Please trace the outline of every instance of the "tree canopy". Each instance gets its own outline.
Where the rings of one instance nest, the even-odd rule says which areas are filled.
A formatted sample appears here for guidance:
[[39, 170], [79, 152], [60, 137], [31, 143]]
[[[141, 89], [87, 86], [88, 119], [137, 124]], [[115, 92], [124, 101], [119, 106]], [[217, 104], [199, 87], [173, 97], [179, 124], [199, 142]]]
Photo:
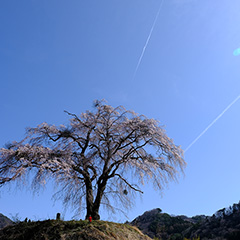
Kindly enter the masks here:
[[58, 187], [56, 197], [62, 199], [65, 204], [73, 204], [78, 211], [86, 207], [86, 218], [91, 215], [93, 219], [100, 219], [99, 209], [102, 204], [115, 213], [116, 207], [131, 207], [134, 199], [132, 195], [136, 193], [143, 193], [140, 187], [147, 181], [151, 181], [157, 189], [161, 190], [169, 181], [178, 179], [178, 173], [182, 173], [185, 165], [181, 148], [173, 143], [157, 120], [151, 119], [128, 110], [121, 106], [115, 108], [102, 101], [95, 101], [94, 110], [77, 115], [65, 111], [70, 117], [70, 122], [67, 127], [63, 125], [57, 126], [43, 123], [34, 128], [27, 128], [26, 133], [26, 138], [19, 142], [13, 142], [0, 149], [0, 187], [12, 181], [23, 181], [30, 171], [34, 174], [32, 185], [35, 188], [45, 184], [50, 179], [54, 179]]

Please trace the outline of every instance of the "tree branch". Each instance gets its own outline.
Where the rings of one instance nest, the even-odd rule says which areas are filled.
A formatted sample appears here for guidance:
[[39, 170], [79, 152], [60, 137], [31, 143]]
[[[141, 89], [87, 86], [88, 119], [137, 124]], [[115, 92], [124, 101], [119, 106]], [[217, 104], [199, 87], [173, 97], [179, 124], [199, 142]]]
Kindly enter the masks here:
[[135, 191], [139, 192], [143, 194], [144, 193], [140, 190], [135, 188], [130, 184], [128, 183], [126, 179], [124, 179], [121, 175], [117, 174], [113, 175], [116, 176], [117, 176], [126, 183], [129, 187]]

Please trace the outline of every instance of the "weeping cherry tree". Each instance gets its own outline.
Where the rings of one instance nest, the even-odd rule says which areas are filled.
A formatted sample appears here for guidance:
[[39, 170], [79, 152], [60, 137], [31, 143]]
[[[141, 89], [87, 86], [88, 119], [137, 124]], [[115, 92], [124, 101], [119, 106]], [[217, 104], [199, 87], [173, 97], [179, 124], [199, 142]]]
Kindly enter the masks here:
[[61, 125], [58, 127], [44, 122], [35, 128], [27, 128], [26, 133], [26, 138], [19, 142], [13, 142], [0, 149], [0, 187], [14, 181], [21, 182], [30, 176], [33, 189], [43, 186], [47, 181], [53, 179], [57, 187], [56, 197], [61, 199], [65, 205], [71, 204], [78, 211], [86, 208], [86, 219], [90, 216], [96, 220], [100, 219], [99, 210], [101, 205], [114, 212], [118, 209], [126, 209], [132, 206], [135, 193], [142, 194], [141, 186], [150, 181], [159, 191], [171, 180], [177, 180], [179, 173], [183, 173], [185, 162], [183, 158], [183, 151], [168, 137], [158, 121], [146, 117], [127, 110], [121, 106], [114, 108], [103, 101], [95, 101], [94, 111], [83, 112], [80, 116], [67, 112], [70, 117], [70, 122], [68, 126]]

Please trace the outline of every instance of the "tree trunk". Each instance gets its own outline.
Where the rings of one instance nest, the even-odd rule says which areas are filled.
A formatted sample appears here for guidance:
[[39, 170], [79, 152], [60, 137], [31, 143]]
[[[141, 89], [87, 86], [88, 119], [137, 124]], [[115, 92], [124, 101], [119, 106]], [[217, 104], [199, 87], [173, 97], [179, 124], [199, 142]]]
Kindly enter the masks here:
[[90, 180], [91, 179], [85, 181], [86, 189], [86, 203], [87, 213], [85, 218], [86, 220], [90, 217], [88, 216], [92, 216], [93, 220], [94, 219], [92, 215], [93, 205], [93, 195], [92, 184]]
[[92, 216], [94, 220], [100, 220], [99, 210], [100, 208], [101, 202], [105, 188], [106, 188], [107, 181], [107, 177], [106, 179], [102, 180], [102, 182], [98, 184], [98, 189], [96, 197], [93, 205], [92, 212]]
[[88, 220], [91, 215], [93, 221], [94, 220], [100, 220], [99, 210], [100, 208], [101, 202], [105, 188], [106, 188], [107, 180], [108, 178], [106, 177], [97, 184], [98, 186], [97, 194], [95, 200], [93, 198], [93, 193], [91, 180], [85, 181], [86, 187], [86, 195], [87, 213], [85, 219]]

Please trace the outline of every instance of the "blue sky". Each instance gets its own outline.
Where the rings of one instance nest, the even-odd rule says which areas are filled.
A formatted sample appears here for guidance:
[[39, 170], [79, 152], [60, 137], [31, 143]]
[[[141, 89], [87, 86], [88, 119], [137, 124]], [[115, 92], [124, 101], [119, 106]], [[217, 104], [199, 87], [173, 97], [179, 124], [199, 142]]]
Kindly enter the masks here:
[[[23, 139], [26, 127], [33, 127], [45, 121], [57, 125], [67, 123], [68, 118], [63, 110], [78, 114], [92, 108], [93, 99], [106, 99], [111, 106], [122, 105], [148, 117], [158, 119], [166, 128], [168, 136], [174, 139], [175, 143], [185, 150], [207, 126], [240, 94], [240, 56], [233, 56], [234, 50], [240, 47], [240, 2], [236, 0], [203, 1], [191, 0], [164, 0], [160, 13], [135, 78], [133, 75], [161, 2], [160, 0], [94, 0], [90, 1], [78, 0], [65, 1], [61, 0], [10, 0], [1, 0], [0, 5], [0, 77], [1, 83], [0, 92], [0, 144], [1, 148], [6, 142]], [[190, 216], [201, 214], [211, 215], [217, 210], [230, 205], [240, 200], [240, 191], [238, 187], [240, 180], [240, 157], [239, 153], [240, 137], [240, 101], [238, 101], [184, 154], [187, 165], [185, 176], [180, 178], [178, 183], [172, 183], [159, 195], [149, 184], [145, 187], [142, 199], [137, 199], [135, 207], [127, 213], [129, 221], [146, 211], [158, 207], [170, 214], [182, 214]], [[52, 188], [50, 183], [46, 189], [33, 197], [28, 188], [1, 188], [0, 197], [0, 212], [8, 216], [19, 214], [21, 218], [43, 219], [55, 217], [56, 212], [63, 212], [60, 201], [55, 203], [51, 200]], [[123, 222], [127, 219], [123, 216], [118, 215], [110, 219]], [[64, 213], [67, 220], [74, 215], [69, 210]], [[109, 216], [102, 210], [102, 218], [106, 220]]]

